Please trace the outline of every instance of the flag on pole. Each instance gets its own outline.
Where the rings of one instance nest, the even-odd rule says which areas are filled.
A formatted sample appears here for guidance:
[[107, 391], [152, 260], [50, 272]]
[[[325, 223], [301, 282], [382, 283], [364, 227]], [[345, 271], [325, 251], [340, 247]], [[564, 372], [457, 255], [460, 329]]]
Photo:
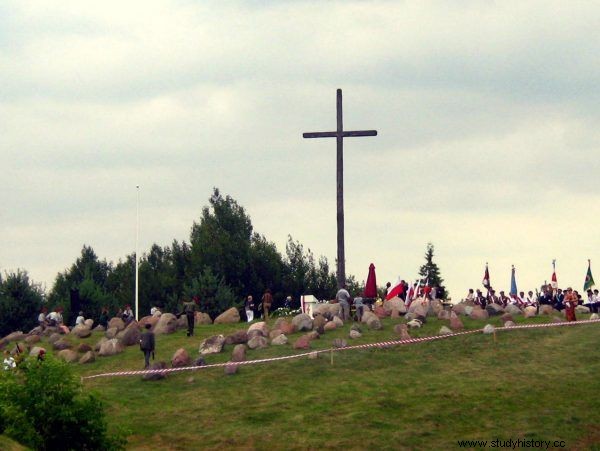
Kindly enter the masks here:
[[483, 286], [488, 289], [491, 287], [490, 283], [490, 279], [488, 267], [488, 263], [486, 263], [486, 265], [484, 275], [482, 282]]
[[555, 291], [558, 287], [557, 278], [555, 268], [555, 264], [556, 260], [554, 260], [552, 261], [553, 269], [553, 273], [551, 279], [551, 286]]
[[515, 268], [513, 264], [511, 272], [511, 285], [510, 294], [516, 296], [518, 293], [515, 274]]
[[404, 286], [401, 282], [400, 279], [397, 284], [392, 288], [390, 290], [387, 294], [385, 299], [388, 300], [392, 299], [395, 297], [399, 297], [404, 291]]
[[587, 273], [585, 279], [583, 290], [586, 291], [595, 285], [591, 270], [591, 260], [588, 259], [588, 268]]

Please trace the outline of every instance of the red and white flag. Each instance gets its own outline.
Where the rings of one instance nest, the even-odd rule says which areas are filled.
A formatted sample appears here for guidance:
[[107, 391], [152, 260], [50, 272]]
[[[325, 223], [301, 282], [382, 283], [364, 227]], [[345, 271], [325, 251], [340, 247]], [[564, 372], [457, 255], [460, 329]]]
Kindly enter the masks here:
[[558, 288], [557, 278], [555, 268], [555, 264], [556, 260], [553, 260], [552, 265], [553, 263], [553, 273], [551, 279], [551, 285], [554, 291], [555, 290]]
[[404, 286], [401, 282], [400, 279], [397, 284], [392, 288], [391, 288], [387, 294], [385, 299], [388, 300], [392, 299], [395, 297], [399, 297], [403, 292], [404, 294]]
[[491, 287], [490, 283], [490, 279], [488, 267], [488, 266], [487, 262], [486, 265], [484, 275], [482, 282], [483, 286], [488, 289]]

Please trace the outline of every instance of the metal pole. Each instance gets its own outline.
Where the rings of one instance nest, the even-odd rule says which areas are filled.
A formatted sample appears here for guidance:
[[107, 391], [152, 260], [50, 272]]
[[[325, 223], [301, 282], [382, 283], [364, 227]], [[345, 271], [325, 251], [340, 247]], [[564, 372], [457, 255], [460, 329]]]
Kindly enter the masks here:
[[336, 170], [337, 174], [337, 278], [338, 288], [343, 288], [346, 282], [345, 271], [344, 215], [343, 180], [343, 123], [342, 100], [342, 89], [337, 89], [336, 109], [337, 117], [337, 166]]
[[137, 198], [136, 201], [136, 232], [135, 255], [135, 317], [137, 322], [139, 319], [139, 308], [138, 304], [139, 298], [139, 254], [138, 250], [139, 236], [139, 197], [140, 193], [139, 189], [139, 185], [136, 185]]

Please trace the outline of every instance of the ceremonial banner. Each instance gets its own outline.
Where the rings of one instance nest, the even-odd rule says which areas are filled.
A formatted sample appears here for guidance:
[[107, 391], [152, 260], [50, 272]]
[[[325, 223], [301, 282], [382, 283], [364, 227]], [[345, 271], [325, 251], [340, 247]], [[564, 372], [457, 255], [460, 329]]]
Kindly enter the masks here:
[[516, 267], [512, 266], [511, 275], [511, 287], [510, 294], [513, 295], [517, 295], [518, 293], [516, 281], [515, 272], [515, 268]]
[[592, 261], [588, 260], [588, 268], [587, 273], [585, 279], [583, 290], [586, 291], [595, 285], [591, 270], [591, 262]]
[[555, 291], [558, 287], [557, 278], [555, 268], [555, 264], [556, 260], [553, 260], [552, 265], [553, 263], [553, 273], [551, 279], [551, 286]]
[[490, 279], [488, 267], [488, 266], [487, 262], [486, 265], [483, 279], [482, 283], [484, 287], [488, 289], [491, 287], [490, 283]]

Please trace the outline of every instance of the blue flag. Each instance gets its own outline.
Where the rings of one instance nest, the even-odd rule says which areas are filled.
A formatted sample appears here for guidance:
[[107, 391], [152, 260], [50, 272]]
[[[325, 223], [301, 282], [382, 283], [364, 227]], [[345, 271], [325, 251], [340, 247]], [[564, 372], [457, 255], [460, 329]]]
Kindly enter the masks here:
[[510, 294], [513, 295], [517, 295], [518, 293], [516, 281], [515, 272], [515, 268], [516, 267], [512, 266], [511, 275], [511, 285]]

